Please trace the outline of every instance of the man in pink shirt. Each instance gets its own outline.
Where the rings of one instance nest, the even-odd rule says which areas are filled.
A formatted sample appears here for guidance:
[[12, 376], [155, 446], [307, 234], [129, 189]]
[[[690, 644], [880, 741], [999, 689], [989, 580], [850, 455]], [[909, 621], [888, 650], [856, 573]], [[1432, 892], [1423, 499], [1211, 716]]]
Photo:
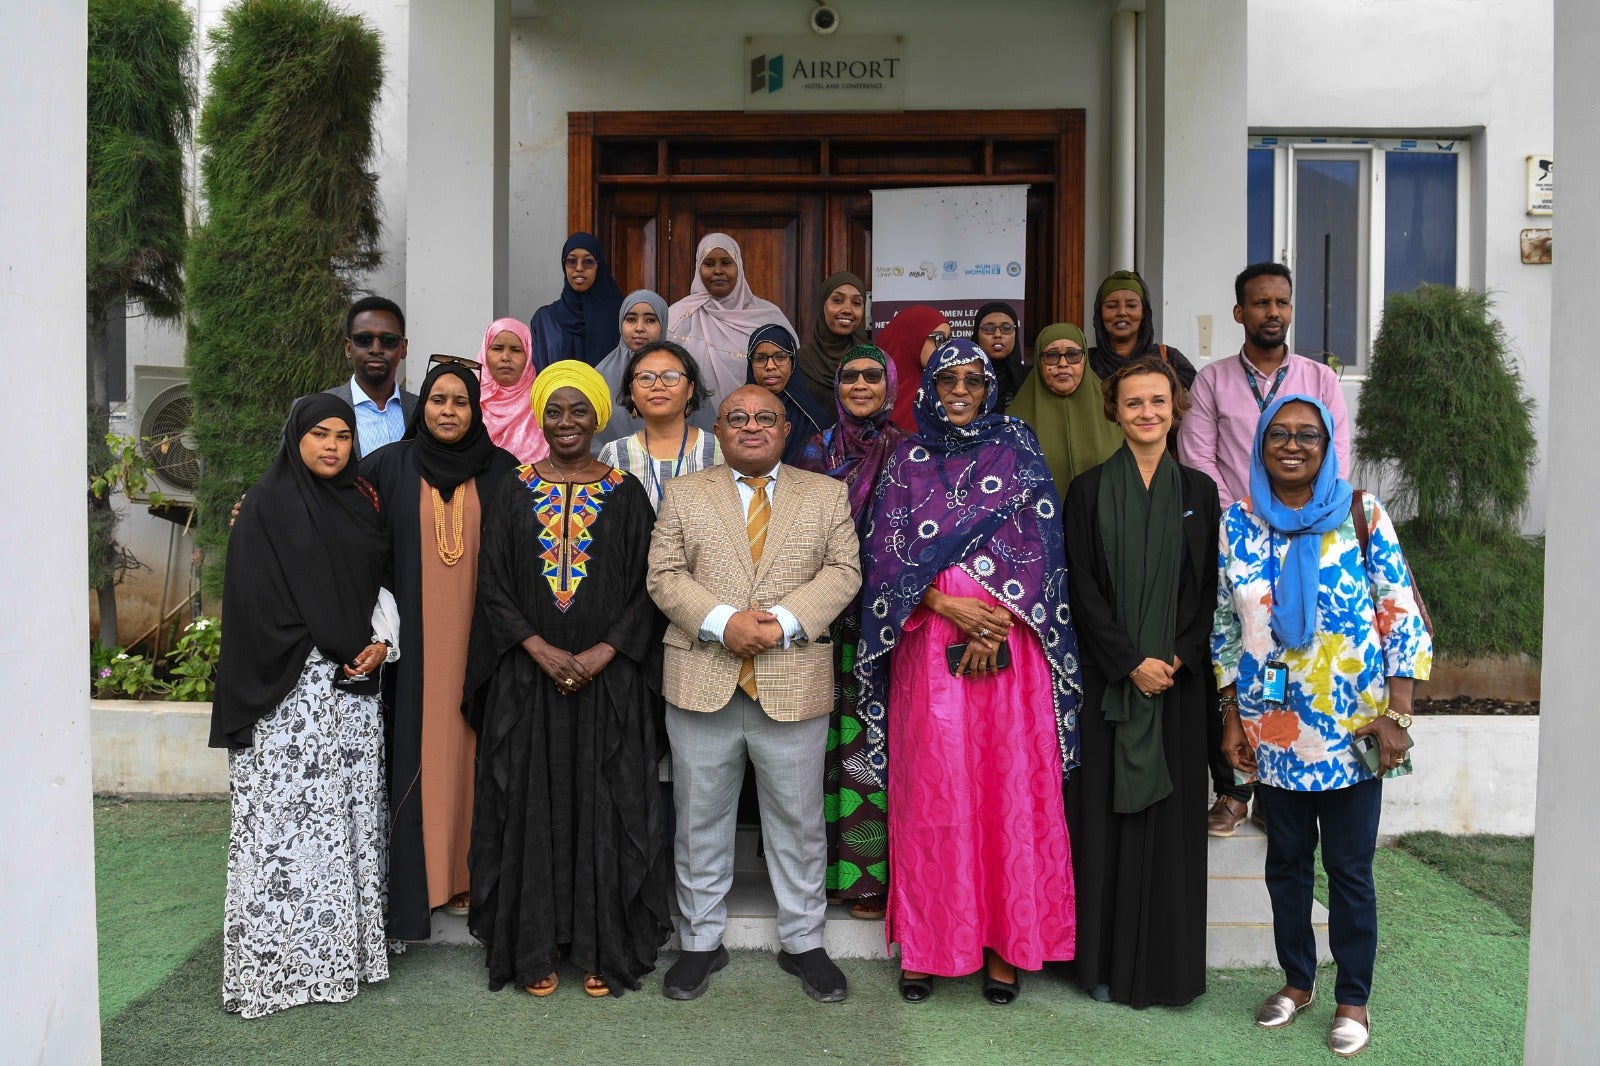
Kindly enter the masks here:
[[[1271, 261], [1249, 265], [1236, 277], [1234, 319], [1244, 328], [1245, 340], [1238, 354], [1214, 360], [1199, 371], [1190, 390], [1191, 406], [1177, 430], [1179, 461], [1209, 475], [1217, 485], [1223, 508], [1249, 495], [1249, 474], [1253, 437], [1261, 412], [1279, 395], [1309, 395], [1321, 401], [1333, 415], [1335, 451], [1340, 475], [1348, 478], [1351, 468], [1350, 432], [1346, 406], [1337, 376], [1328, 366], [1288, 351], [1285, 339], [1293, 317], [1291, 272], [1287, 267]], [[1220, 751], [1220, 716], [1207, 721], [1210, 765], [1216, 799], [1207, 817], [1208, 834], [1230, 837], [1247, 815], [1252, 786], [1235, 784], [1231, 767]], [[1264, 829], [1258, 796], [1254, 821]]]
[[1261, 411], [1278, 395], [1306, 394], [1320, 400], [1334, 416], [1334, 442], [1340, 476], [1351, 476], [1351, 443], [1346, 406], [1336, 374], [1324, 364], [1287, 351], [1286, 336], [1293, 317], [1291, 273], [1287, 267], [1272, 261], [1250, 265], [1236, 277], [1234, 319], [1244, 327], [1245, 340], [1238, 355], [1216, 359], [1200, 370], [1189, 393], [1192, 405], [1178, 429], [1179, 461], [1207, 473], [1217, 484], [1223, 508], [1247, 496], [1253, 434]]

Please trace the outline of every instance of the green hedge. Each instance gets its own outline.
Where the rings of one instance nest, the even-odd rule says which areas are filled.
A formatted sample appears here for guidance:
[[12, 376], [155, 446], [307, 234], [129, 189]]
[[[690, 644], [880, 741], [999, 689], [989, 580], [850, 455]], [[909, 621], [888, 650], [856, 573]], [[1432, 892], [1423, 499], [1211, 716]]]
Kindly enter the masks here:
[[379, 36], [361, 17], [341, 12], [321, 0], [252, 0], [230, 6], [211, 41], [216, 56], [201, 122], [202, 190], [207, 215], [192, 237], [187, 278], [189, 379], [196, 406], [196, 438], [205, 463], [199, 494], [198, 542], [206, 551], [206, 589], [218, 591], [231, 506], [271, 461], [291, 399], [332, 385], [349, 372], [342, 356], [343, 315], [362, 276], [380, 264], [377, 177], [369, 168], [374, 148], [373, 111], [381, 88], [383, 55]]

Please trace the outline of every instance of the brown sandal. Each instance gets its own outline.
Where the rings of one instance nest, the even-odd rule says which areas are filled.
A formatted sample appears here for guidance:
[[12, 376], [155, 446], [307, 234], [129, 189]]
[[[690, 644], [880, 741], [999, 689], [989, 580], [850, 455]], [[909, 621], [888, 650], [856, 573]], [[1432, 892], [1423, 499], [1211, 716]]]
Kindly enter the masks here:
[[886, 899], [882, 896], [869, 896], [860, 898], [851, 903], [850, 912], [853, 918], [868, 920], [875, 920], [884, 918], [886, 911]]
[[595, 973], [587, 973], [584, 979], [584, 990], [587, 996], [594, 998], [601, 998], [611, 995], [610, 987], [601, 976]]
[[539, 998], [544, 998], [553, 994], [560, 985], [559, 973], [554, 972], [534, 984], [525, 985], [524, 989], [529, 995]]
[[470, 893], [462, 892], [453, 896], [439, 908], [445, 913], [454, 916], [468, 916], [470, 907]]

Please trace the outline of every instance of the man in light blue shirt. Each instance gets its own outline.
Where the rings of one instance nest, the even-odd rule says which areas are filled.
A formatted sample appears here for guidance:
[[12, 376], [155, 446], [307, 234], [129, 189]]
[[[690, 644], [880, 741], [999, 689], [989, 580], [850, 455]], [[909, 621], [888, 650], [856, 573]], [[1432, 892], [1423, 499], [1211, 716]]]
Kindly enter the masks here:
[[404, 314], [397, 304], [383, 297], [369, 296], [355, 302], [347, 311], [345, 353], [352, 370], [351, 378], [328, 391], [351, 403], [357, 419], [354, 460], [402, 437], [408, 420], [418, 401], [416, 395], [399, 390], [396, 378], [407, 352]]

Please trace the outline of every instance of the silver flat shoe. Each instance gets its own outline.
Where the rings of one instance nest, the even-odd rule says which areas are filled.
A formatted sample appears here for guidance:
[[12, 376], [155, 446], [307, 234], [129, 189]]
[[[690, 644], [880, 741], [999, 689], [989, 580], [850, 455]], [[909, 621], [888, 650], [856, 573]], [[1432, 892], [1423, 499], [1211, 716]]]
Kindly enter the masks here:
[[1270, 1029], [1280, 1028], [1291, 1024], [1299, 1014], [1312, 1005], [1315, 1000], [1315, 992], [1313, 988], [1311, 997], [1303, 1004], [1297, 1004], [1287, 996], [1280, 993], [1275, 993], [1266, 998], [1259, 1006], [1254, 1023], [1259, 1027]]
[[1338, 1056], [1348, 1058], [1353, 1057], [1364, 1051], [1370, 1042], [1370, 1024], [1365, 1024], [1353, 1018], [1341, 1016], [1335, 1016], [1327, 1040], [1329, 1049]]

